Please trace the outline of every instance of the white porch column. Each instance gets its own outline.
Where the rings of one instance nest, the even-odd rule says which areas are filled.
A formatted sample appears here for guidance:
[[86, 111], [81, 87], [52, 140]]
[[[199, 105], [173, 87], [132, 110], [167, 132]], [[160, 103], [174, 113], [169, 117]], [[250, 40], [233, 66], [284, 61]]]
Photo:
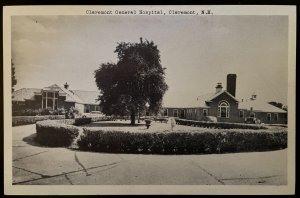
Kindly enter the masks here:
[[55, 103], [55, 92], [53, 92], [53, 109], [54, 111]]
[[43, 98], [44, 100], [43, 91], [42, 93], [42, 110], [43, 108]]
[[48, 92], [46, 92], [46, 108], [48, 108], [47, 103], [47, 97], [48, 93], [47, 95]]

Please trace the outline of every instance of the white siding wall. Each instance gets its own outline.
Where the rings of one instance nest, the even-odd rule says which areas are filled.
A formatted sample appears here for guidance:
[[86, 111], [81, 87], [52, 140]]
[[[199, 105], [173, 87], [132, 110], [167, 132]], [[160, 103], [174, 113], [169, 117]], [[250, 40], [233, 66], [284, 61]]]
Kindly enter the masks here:
[[82, 104], [75, 103], [75, 108], [77, 108], [78, 109], [80, 114], [83, 114], [84, 112], [84, 105]]

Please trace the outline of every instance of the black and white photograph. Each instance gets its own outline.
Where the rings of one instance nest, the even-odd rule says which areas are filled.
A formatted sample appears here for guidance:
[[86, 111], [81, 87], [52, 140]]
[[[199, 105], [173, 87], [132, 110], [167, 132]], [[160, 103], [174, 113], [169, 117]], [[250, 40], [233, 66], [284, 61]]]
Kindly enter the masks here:
[[295, 10], [293, 6], [253, 7], [241, 6], [241, 9], [218, 6], [95, 6], [63, 7], [41, 7], [30, 10], [25, 7], [4, 9], [7, 18], [4, 35], [6, 47], [4, 52], [6, 81], [5, 88], [5, 183], [8, 194], [33, 194], [34, 190], [40, 190], [39, 194], [85, 194], [95, 194], [86, 189], [93, 188], [96, 194], [221, 194], [294, 194], [295, 114]]

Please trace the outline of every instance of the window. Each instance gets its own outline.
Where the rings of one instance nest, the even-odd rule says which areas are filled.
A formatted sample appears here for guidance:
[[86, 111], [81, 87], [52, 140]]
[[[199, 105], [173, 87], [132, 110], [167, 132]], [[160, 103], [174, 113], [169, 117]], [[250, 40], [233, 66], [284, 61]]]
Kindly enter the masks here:
[[208, 114], [208, 110], [207, 109], [203, 109], [203, 116], [207, 116]]
[[47, 102], [47, 108], [52, 108], [53, 110], [53, 99], [48, 97]]
[[51, 108], [53, 110], [57, 109], [58, 105], [58, 92], [55, 92], [51, 91], [53, 92], [48, 91], [46, 92], [44, 91], [42, 95], [42, 108], [46, 109], [47, 108]]
[[168, 109], [164, 109], [163, 115], [166, 116], [168, 116]]
[[90, 113], [90, 105], [86, 105], [85, 108], [85, 113]]
[[178, 117], [178, 110], [176, 109], [173, 110], [173, 115], [174, 117]]
[[276, 121], [278, 121], [278, 113], [276, 113], [274, 119]]
[[241, 110], [239, 112], [239, 117], [242, 118], [244, 117], [244, 112], [245, 111]]
[[271, 113], [267, 113], [267, 120], [270, 121], [271, 121]]
[[187, 109], [187, 115], [191, 117], [192, 117], [193, 111], [193, 109]]
[[254, 117], [255, 119], [255, 112], [250, 112], [250, 117]]
[[229, 106], [228, 102], [224, 101], [220, 102], [220, 103], [218, 107], [219, 115], [219, 117], [224, 118], [229, 118]]
[[180, 118], [185, 118], [185, 111], [186, 110], [182, 109], [180, 111]]
[[47, 108], [46, 105], [46, 98], [43, 98], [42, 101], [42, 107], [43, 109]]
[[53, 98], [53, 94], [54, 96], [53, 92], [48, 92], [47, 94], [48, 98], [51, 97], [49, 98]]

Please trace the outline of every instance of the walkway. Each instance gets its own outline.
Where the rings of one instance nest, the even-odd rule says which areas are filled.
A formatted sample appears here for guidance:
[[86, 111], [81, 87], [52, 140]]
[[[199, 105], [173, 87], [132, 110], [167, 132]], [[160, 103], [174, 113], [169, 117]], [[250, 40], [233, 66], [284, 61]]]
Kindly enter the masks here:
[[50, 148], [41, 146], [35, 143], [33, 139], [35, 135], [35, 125], [27, 125], [25, 126], [13, 127], [13, 184], [23, 184], [27, 185], [31, 184], [72, 185], [83, 184], [90, 185], [160, 185], [235, 185], [244, 184], [267, 185], [285, 185], [287, 181], [286, 163], [287, 153], [286, 149], [278, 151], [228, 154], [196, 155], [153, 155], [131, 154], [114, 154], [87, 152], [72, 150], [64, 148]]

